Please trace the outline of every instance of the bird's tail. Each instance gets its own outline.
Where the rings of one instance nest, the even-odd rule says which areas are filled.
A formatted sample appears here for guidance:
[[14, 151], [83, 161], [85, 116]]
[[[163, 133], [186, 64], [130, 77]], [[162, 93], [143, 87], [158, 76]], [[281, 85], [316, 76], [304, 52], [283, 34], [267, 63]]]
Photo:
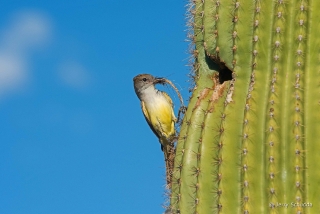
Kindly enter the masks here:
[[167, 187], [168, 189], [171, 188], [172, 181], [172, 177], [174, 165], [175, 150], [173, 142], [168, 142], [169, 141], [165, 140], [167, 142], [164, 142], [162, 141], [164, 155], [166, 167], [166, 173]]

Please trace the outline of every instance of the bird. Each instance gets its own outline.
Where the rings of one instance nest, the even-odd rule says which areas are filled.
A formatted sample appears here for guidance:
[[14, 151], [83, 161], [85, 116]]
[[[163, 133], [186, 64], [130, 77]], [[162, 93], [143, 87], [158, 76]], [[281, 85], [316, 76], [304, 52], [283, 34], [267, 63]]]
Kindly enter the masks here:
[[174, 154], [174, 140], [176, 135], [175, 124], [177, 120], [174, 113], [174, 108], [172, 100], [168, 94], [155, 88], [156, 84], [163, 83], [163, 78], [157, 78], [149, 74], [139, 74], [133, 78], [134, 86], [134, 90], [140, 101], [142, 111], [145, 118], [149, 126], [153, 132], [158, 138], [161, 145], [161, 149], [164, 153], [164, 155], [166, 166], [166, 173], [167, 187], [170, 188], [171, 184], [173, 168]]

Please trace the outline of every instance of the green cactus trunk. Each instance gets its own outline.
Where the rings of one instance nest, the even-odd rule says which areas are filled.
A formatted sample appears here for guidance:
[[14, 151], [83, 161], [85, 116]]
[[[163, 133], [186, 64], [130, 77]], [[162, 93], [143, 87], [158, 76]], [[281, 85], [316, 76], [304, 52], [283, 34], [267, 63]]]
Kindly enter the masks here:
[[[183, 122], [177, 144], [170, 205], [172, 213], [196, 213], [200, 214], [219, 213], [233, 214], [240, 213], [320, 213], [320, 53], [320, 1], [315, 0], [194, 0], [188, 6], [190, 25], [192, 32], [189, 36], [192, 41], [194, 60], [193, 66], [195, 85]], [[218, 81], [225, 72], [224, 65], [232, 71], [232, 79], [223, 83]]]

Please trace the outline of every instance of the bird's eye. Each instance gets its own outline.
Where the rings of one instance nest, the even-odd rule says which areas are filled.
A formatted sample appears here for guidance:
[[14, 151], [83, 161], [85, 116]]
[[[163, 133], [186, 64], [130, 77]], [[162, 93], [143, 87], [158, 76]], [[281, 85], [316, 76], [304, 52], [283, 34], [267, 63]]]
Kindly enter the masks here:
[[141, 79], [145, 82], [148, 80], [145, 78]]

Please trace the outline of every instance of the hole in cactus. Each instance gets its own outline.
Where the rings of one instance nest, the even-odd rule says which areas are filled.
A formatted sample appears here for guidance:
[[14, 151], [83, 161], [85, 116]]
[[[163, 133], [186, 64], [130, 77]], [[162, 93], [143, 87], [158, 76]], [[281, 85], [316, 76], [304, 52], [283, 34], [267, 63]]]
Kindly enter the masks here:
[[219, 75], [219, 83], [221, 84], [226, 81], [232, 80], [232, 71], [226, 66], [224, 62], [220, 62], [220, 59], [214, 59], [210, 58], [206, 53], [206, 61], [209, 68], [209, 69], [218, 71]]

